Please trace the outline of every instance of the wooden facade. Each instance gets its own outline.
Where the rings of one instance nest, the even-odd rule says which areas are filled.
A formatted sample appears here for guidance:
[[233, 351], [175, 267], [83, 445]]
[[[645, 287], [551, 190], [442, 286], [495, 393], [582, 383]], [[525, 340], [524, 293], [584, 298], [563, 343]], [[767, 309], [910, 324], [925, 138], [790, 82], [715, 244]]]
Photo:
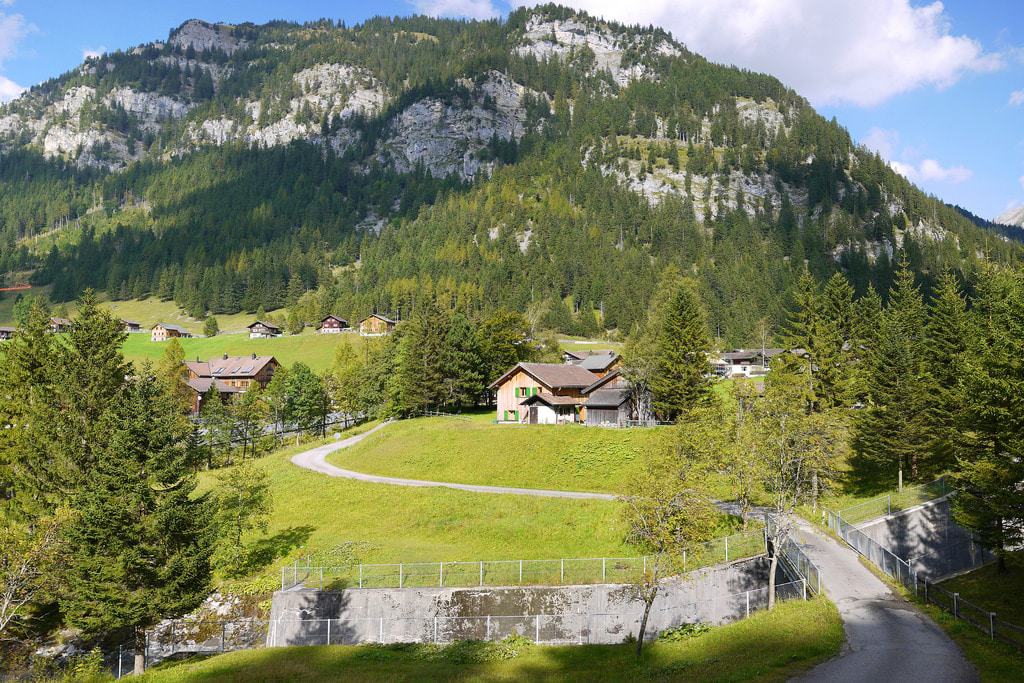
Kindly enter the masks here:
[[351, 328], [347, 320], [334, 315], [328, 315], [321, 320], [316, 327], [319, 334], [335, 334], [350, 331]]
[[277, 326], [271, 323], [259, 320], [257, 320], [247, 326], [250, 339], [255, 339], [274, 338], [282, 335], [282, 330]]
[[192, 336], [190, 332], [179, 326], [165, 323], [157, 323], [151, 330], [151, 341], [156, 342], [161, 342], [173, 338], [188, 338]]
[[280, 364], [273, 356], [229, 356], [225, 354], [220, 358], [204, 361], [186, 361], [187, 375], [186, 381], [193, 392], [193, 411], [199, 412], [201, 396], [210, 390], [211, 386], [215, 386], [222, 400], [227, 400], [234, 394], [242, 393], [255, 386], [265, 389], [272, 379]]
[[394, 331], [396, 322], [382, 315], [374, 313], [359, 322], [359, 334], [363, 336], [381, 336], [389, 334]]

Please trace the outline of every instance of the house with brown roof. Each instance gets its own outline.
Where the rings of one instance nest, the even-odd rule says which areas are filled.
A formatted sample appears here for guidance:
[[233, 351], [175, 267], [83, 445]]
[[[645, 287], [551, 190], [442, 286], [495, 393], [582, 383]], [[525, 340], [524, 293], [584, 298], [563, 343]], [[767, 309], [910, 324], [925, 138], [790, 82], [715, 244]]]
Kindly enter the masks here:
[[631, 394], [629, 384], [621, 374], [620, 369], [614, 369], [597, 380], [583, 391], [585, 402], [585, 424], [603, 426], [623, 426], [636, 419], [631, 404]]
[[222, 357], [206, 361], [186, 361], [187, 375], [186, 382], [192, 391], [193, 405], [193, 412], [198, 413], [201, 409], [201, 401], [214, 385], [222, 400], [229, 400], [233, 395], [245, 392], [254, 386], [263, 389], [269, 384], [274, 374], [281, 364], [272, 356], [230, 356], [225, 353]]
[[536, 424], [551, 424], [581, 421], [581, 409], [584, 403], [582, 391], [595, 382], [596, 375], [590, 371], [573, 364], [541, 363], [519, 363], [491, 384], [489, 388], [497, 393], [497, 421]]
[[127, 333], [138, 333], [142, 331], [141, 325], [138, 321], [130, 320], [123, 320], [121, 321], [124, 326], [124, 331]]
[[317, 334], [334, 334], [351, 331], [351, 328], [348, 321], [332, 314], [324, 317], [317, 325]]
[[279, 337], [283, 334], [281, 328], [271, 323], [259, 320], [257, 320], [247, 326], [250, 339], [263, 339]]
[[374, 313], [359, 321], [359, 334], [362, 336], [383, 336], [389, 334], [394, 331], [396, 321], [377, 313]]
[[0, 341], [9, 340], [13, 338], [17, 332], [17, 328], [6, 326], [0, 326]]
[[52, 333], [63, 333], [69, 331], [72, 325], [72, 321], [66, 318], [58, 317], [51, 317], [50, 320], [49, 328]]
[[172, 338], [187, 338], [192, 337], [192, 333], [182, 327], [176, 325], [159, 322], [151, 330], [151, 341], [156, 342], [162, 342]]

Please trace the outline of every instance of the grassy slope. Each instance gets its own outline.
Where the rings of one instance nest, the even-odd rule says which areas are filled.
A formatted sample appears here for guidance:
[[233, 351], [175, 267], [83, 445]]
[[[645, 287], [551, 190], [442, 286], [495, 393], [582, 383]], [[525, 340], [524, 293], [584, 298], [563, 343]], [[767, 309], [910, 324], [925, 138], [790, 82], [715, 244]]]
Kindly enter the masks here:
[[175, 683], [179, 681], [297, 681], [332, 680], [389, 681], [452, 680], [496, 681], [545, 680], [589, 681], [681, 680], [694, 681], [780, 681], [839, 652], [843, 639], [842, 625], [834, 605], [822, 599], [782, 603], [773, 612], [760, 612], [745, 621], [713, 629], [705, 634], [677, 642], [658, 642], [646, 647], [643, 659], [637, 661], [630, 645], [546, 647], [526, 646], [513, 658], [496, 661], [472, 662], [456, 655], [483, 649], [473, 644], [446, 649], [425, 645], [380, 647], [366, 646], [292, 647], [237, 652], [151, 672], [144, 679], [158, 683]]
[[643, 454], [657, 447], [668, 435], [664, 428], [615, 430], [571, 425], [493, 425], [494, 413], [488, 412], [464, 416], [413, 419], [392, 424], [358, 444], [330, 456], [330, 461], [341, 467], [378, 474], [465, 483], [621, 493], [632, 474], [642, 466]]
[[997, 616], [1019, 626], [1024, 627], [1024, 583], [1024, 550], [1012, 554], [1007, 560], [1007, 573], [999, 573], [995, 562], [963, 575], [944, 581], [939, 585], [952, 592], [959, 592], [964, 599], [989, 611], [996, 612]]
[[[341, 344], [357, 344], [362, 342], [362, 338], [354, 334], [320, 335], [308, 330], [301, 335], [285, 336], [273, 339], [260, 339], [250, 340], [246, 334], [219, 335], [211, 338], [180, 339], [187, 359], [198, 357], [204, 360], [226, 353], [233, 355], [247, 355], [252, 353], [275, 356], [283, 365], [289, 366], [298, 361], [302, 361], [316, 371], [323, 371], [332, 365], [337, 347]], [[136, 361], [160, 359], [167, 345], [160, 342], [151, 342], [148, 334], [131, 334], [123, 346], [123, 353], [127, 359]]]
[[[269, 473], [274, 501], [270, 527], [260, 544], [270, 564], [263, 572], [273, 581], [280, 562], [318, 551], [328, 551], [348, 541], [368, 544], [358, 559], [365, 562], [395, 562], [614, 556], [628, 556], [637, 554], [622, 543], [624, 531], [617, 503], [610, 501], [586, 501], [470, 493], [446, 489], [396, 487], [332, 478], [300, 468], [290, 463], [289, 456], [312, 445], [306, 444], [281, 450], [257, 461]], [[215, 473], [202, 473], [200, 481], [203, 490], [213, 485]]]

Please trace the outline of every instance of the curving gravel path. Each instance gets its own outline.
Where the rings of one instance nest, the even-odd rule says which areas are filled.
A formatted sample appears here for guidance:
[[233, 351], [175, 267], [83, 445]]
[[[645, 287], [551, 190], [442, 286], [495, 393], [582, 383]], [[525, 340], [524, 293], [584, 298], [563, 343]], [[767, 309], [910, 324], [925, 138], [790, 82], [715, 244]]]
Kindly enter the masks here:
[[291, 459], [293, 464], [328, 476], [352, 479], [367, 482], [413, 487], [441, 487], [480, 493], [519, 495], [541, 497], [580, 499], [615, 500], [616, 496], [612, 494], [602, 493], [476, 485], [401, 478], [369, 474], [340, 468], [327, 462], [326, 457], [331, 453], [352, 446], [386, 426], [390, 422], [385, 422], [365, 432], [336, 442], [316, 447], [295, 455]]

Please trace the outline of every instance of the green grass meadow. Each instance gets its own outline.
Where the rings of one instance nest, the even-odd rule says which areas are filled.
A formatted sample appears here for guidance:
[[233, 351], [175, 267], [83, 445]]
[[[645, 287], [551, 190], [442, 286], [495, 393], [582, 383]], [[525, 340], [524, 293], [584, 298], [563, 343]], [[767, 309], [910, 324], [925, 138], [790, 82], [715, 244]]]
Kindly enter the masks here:
[[668, 428], [605, 429], [578, 425], [523, 425], [495, 424], [493, 410], [460, 416], [421, 418], [393, 423], [354, 446], [332, 454], [328, 459], [339, 467], [375, 474], [461, 483], [616, 493], [624, 491], [629, 479], [642, 468], [645, 454], [657, 449], [671, 435]]
[[146, 674], [142, 680], [154, 683], [280, 681], [618, 681], [783, 681], [838, 653], [845, 637], [836, 607], [822, 598], [811, 600], [782, 602], [772, 612], [757, 612], [748, 619], [678, 641], [657, 641], [645, 647], [643, 657], [636, 659], [633, 645], [538, 646], [525, 643], [511, 647], [487, 643], [461, 643], [447, 647], [430, 645], [288, 647], [241, 651], [194, 662], [164, 665]]

